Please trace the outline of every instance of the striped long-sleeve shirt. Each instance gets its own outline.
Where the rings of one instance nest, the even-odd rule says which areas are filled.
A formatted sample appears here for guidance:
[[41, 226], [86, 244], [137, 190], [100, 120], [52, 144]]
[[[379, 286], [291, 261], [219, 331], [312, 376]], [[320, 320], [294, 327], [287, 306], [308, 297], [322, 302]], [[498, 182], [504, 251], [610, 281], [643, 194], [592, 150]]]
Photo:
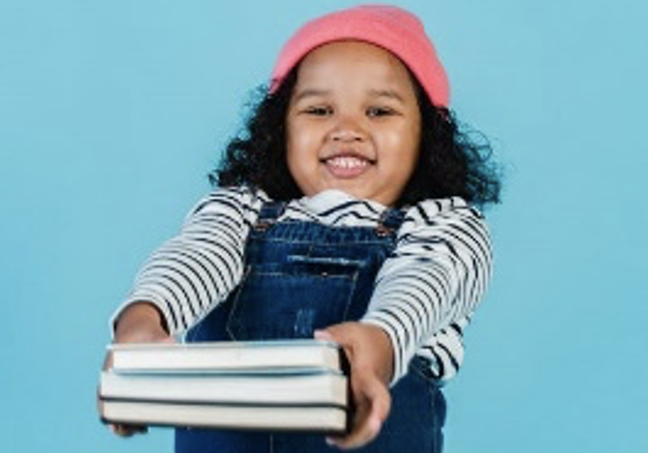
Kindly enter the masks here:
[[[492, 257], [489, 235], [481, 215], [459, 197], [423, 201], [407, 209], [404, 220], [397, 233], [396, 249], [385, 261], [376, 278], [375, 288], [362, 322], [379, 326], [387, 332], [394, 348], [394, 383], [406, 373], [409, 362], [416, 354], [426, 359], [433, 374], [442, 381], [451, 378], [457, 371], [463, 360], [462, 332], [483, 295], [490, 278]], [[114, 321], [124, 307], [139, 300], [155, 304], [163, 315], [172, 335], [182, 334], [227, 297], [240, 281], [243, 275], [245, 243], [250, 229], [257, 220], [262, 204], [269, 199], [264, 192], [242, 187], [217, 189], [200, 201], [190, 212], [180, 233], [157, 249], [139, 273], [131, 294], [114, 316]], [[376, 226], [385, 207], [375, 202], [355, 199], [340, 191], [328, 190], [313, 197], [290, 201], [279, 220], [296, 220], [316, 222], [336, 226]]]

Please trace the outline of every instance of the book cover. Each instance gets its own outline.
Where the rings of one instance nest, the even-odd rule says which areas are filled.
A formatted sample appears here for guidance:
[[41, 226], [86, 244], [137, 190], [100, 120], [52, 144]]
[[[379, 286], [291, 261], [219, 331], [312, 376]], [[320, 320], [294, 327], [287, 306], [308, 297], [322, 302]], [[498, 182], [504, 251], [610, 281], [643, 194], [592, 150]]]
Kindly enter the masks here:
[[106, 399], [140, 400], [194, 403], [247, 404], [270, 405], [330, 405], [346, 407], [348, 399], [348, 383], [345, 375], [334, 372], [327, 372], [308, 374], [282, 375], [278, 374], [262, 375], [205, 374], [123, 374], [107, 371], [102, 373], [100, 384], [100, 397]]
[[150, 426], [174, 426], [247, 430], [340, 433], [346, 432], [348, 428], [347, 412], [343, 408], [320, 406], [305, 407], [285, 406], [236, 406], [205, 404], [188, 404], [157, 402], [142, 402], [111, 400], [103, 400], [100, 405], [103, 421], [107, 423], [119, 423], [138, 424]]
[[120, 373], [143, 372], [179, 372], [188, 373], [205, 371], [227, 373], [277, 373], [297, 372], [308, 373], [327, 370], [338, 371], [344, 369], [344, 361], [340, 347], [336, 343], [316, 340], [292, 340], [288, 341], [178, 343], [173, 344], [147, 343], [114, 344], [109, 346], [113, 356], [113, 370]]

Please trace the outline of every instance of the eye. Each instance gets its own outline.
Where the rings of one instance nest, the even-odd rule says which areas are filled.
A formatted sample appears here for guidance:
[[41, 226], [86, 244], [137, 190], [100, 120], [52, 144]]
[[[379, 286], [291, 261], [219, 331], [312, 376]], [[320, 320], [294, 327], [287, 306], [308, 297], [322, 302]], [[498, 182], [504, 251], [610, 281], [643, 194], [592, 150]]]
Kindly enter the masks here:
[[394, 115], [396, 112], [391, 108], [383, 106], [373, 106], [368, 108], [366, 112], [367, 116], [372, 117], [382, 117]]
[[316, 116], [327, 116], [333, 113], [333, 109], [329, 106], [321, 105], [317, 105], [315, 106], [310, 106], [303, 109], [302, 113], [309, 115]]

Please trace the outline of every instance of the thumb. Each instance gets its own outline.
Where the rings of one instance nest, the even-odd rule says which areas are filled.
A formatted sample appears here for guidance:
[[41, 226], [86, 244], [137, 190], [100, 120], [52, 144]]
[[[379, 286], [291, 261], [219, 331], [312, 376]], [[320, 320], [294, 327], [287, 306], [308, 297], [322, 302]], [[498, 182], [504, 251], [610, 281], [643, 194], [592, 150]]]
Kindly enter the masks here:
[[333, 337], [329, 331], [327, 330], [318, 330], [314, 331], [314, 339], [321, 341], [335, 341]]
[[326, 341], [334, 341], [342, 344], [353, 343], [354, 336], [357, 332], [357, 323], [351, 322], [346, 322], [338, 324], [332, 325], [324, 329], [315, 331], [314, 336], [316, 339]]

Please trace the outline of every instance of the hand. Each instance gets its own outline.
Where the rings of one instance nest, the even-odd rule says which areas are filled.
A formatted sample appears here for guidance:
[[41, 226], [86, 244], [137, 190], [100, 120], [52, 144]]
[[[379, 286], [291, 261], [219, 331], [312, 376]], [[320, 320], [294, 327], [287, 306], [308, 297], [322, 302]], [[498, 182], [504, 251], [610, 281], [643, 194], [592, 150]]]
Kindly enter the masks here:
[[[151, 304], [142, 302], [131, 305], [120, 315], [116, 325], [114, 340], [115, 343], [134, 343], [155, 342], [172, 343], [174, 340], [163, 327], [162, 318], [158, 310]], [[109, 426], [113, 433], [123, 437], [129, 437], [138, 433], [146, 433], [147, 427], [139, 425], [111, 424]], [[103, 367], [104, 372], [112, 367], [112, 355], [109, 351], [106, 355]], [[101, 412], [101, 402], [98, 392], [97, 397], [97, 408]]]
[[326, 439], [328, 443], [342, 449], [358, 448], [372, 441], [379, 433], [390, 409], [391, 399], [388, 388], [393, 372], [393, 351], [390, 339], [384, 330], [376, 326], [354, 322], [348, 322], [328, 327], [324, 330], [315, 332], [315, 338], [321, 340], [335, 341], [341, 345], [344, 349], [350, 364], [351, 391], [355, 408], [355, 413], [350, 433], [342, 437], [330, 437]]

